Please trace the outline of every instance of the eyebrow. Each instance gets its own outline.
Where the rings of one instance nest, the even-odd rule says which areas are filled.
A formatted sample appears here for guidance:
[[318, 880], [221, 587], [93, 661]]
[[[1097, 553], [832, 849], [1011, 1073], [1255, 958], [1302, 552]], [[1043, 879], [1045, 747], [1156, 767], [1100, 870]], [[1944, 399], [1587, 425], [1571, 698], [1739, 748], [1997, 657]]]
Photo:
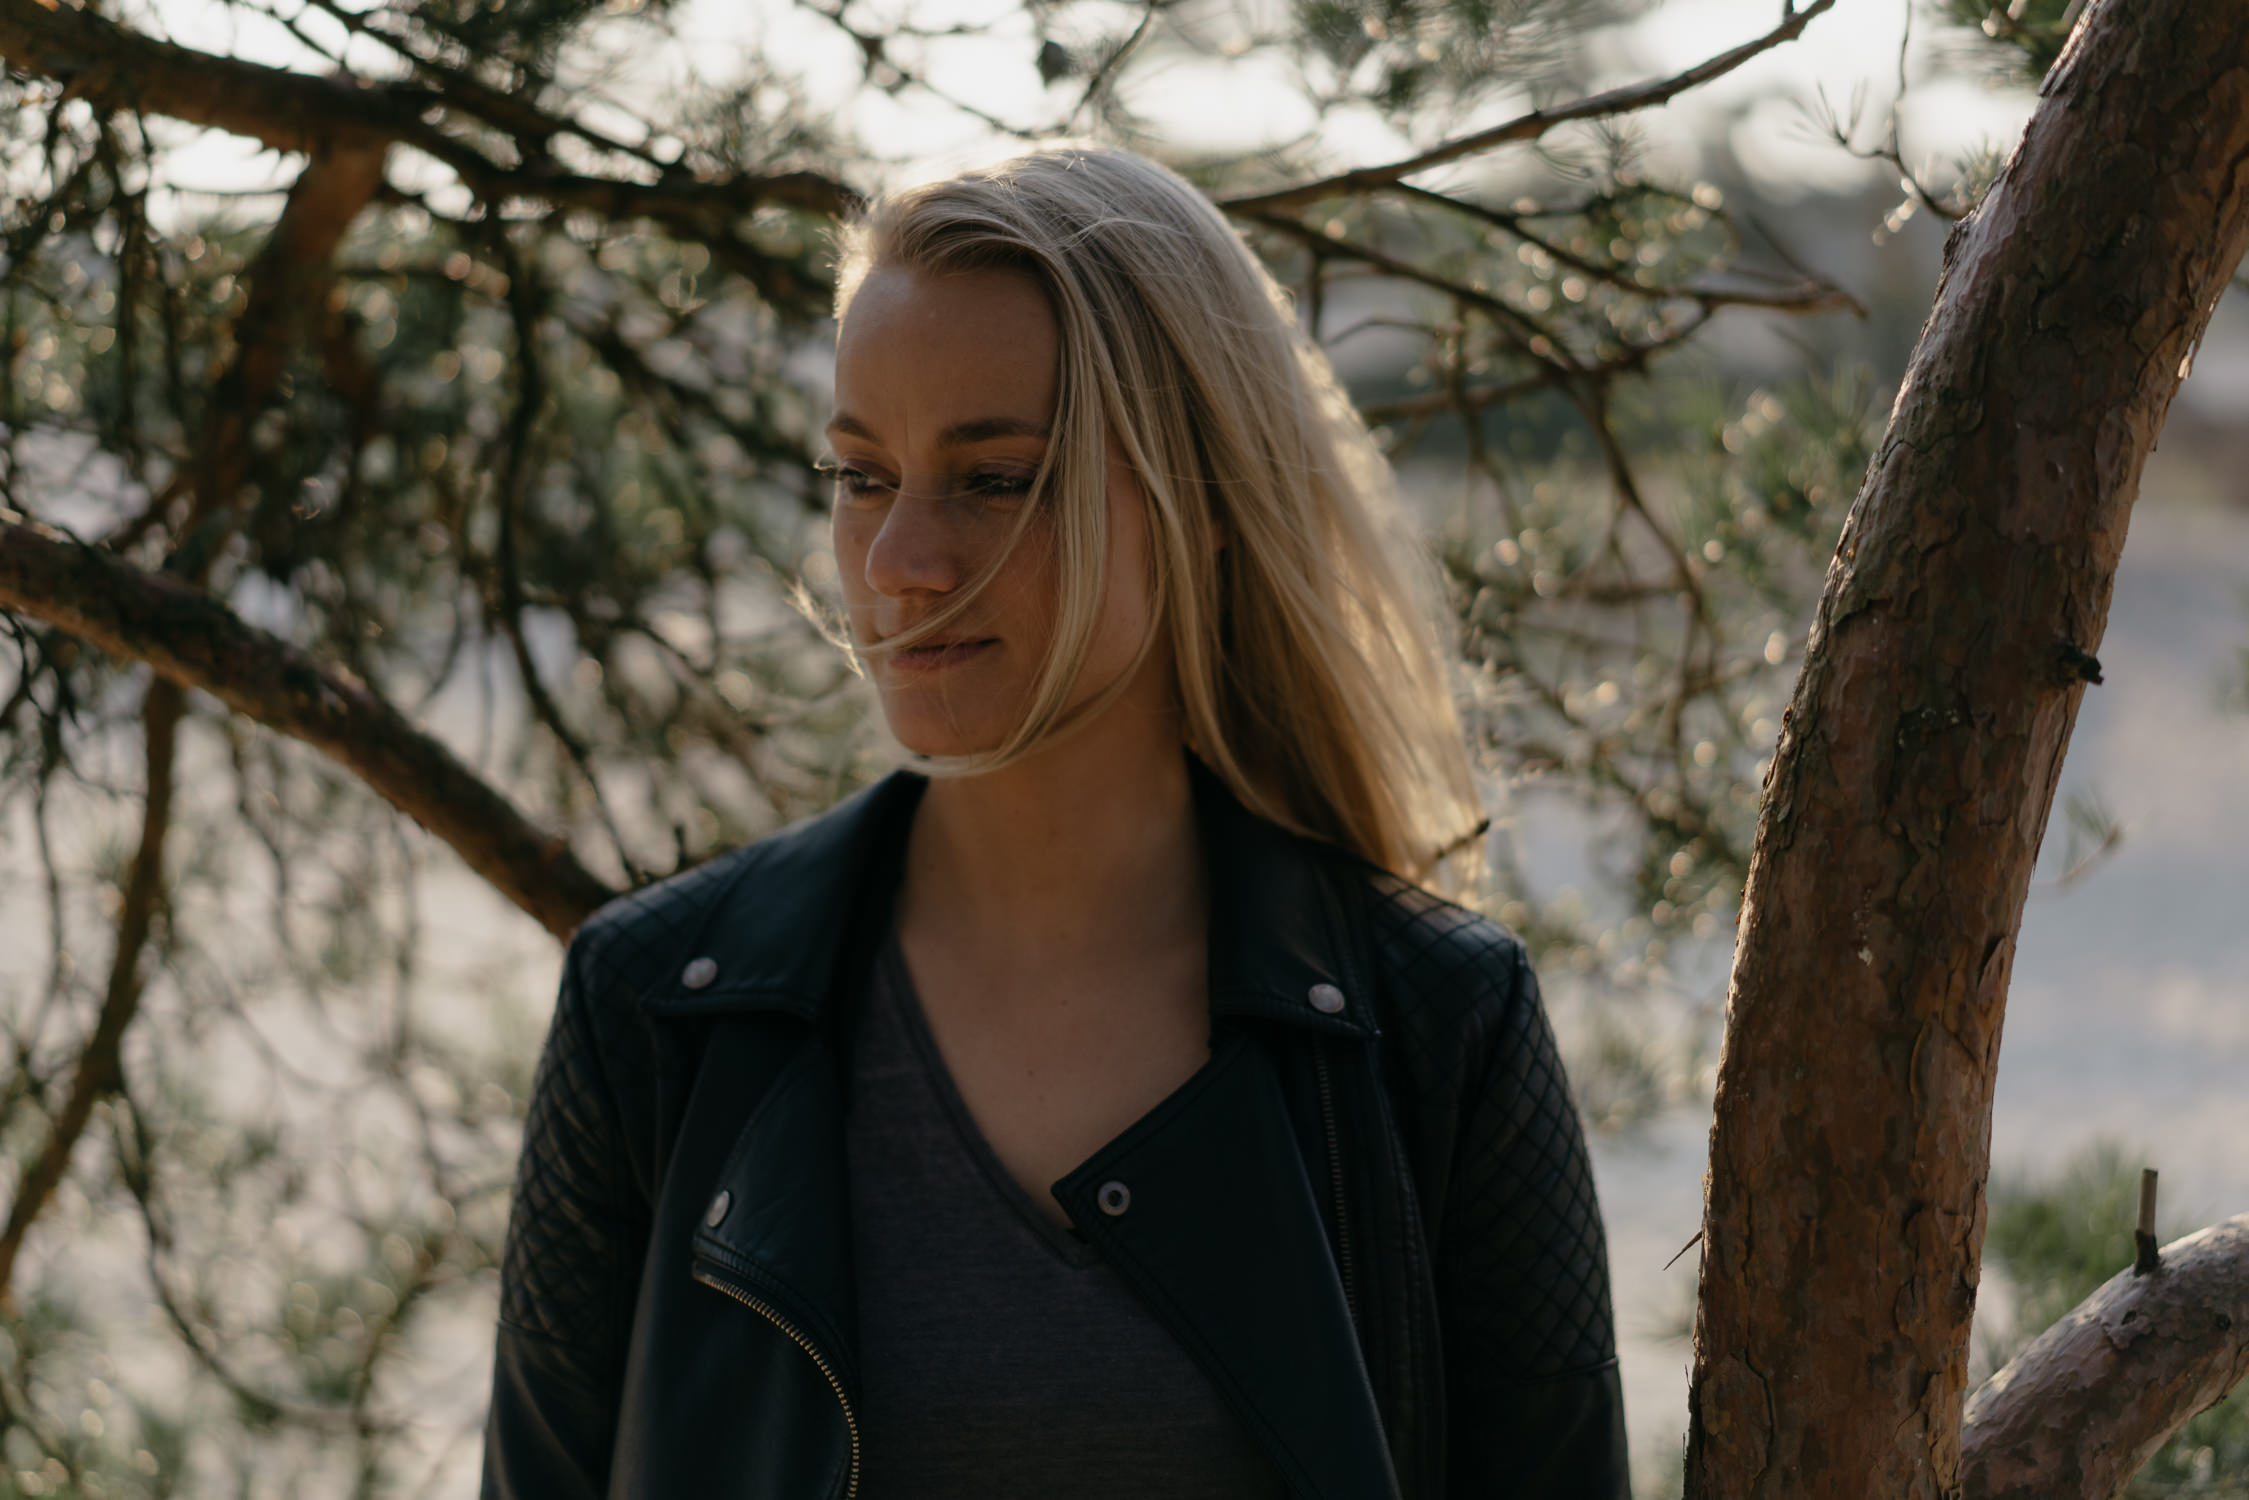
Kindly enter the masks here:
[[[938, 446], [946, 448], [966, 446], [999, 438], [1013, 437], [1048, 438], [1050, 429], [1042, 424], [1011, 417], [990, 417], [955, 423], [942, 430], [937, 439]], [[872, 430], [850, 415], [838, 413], [827, 426], [828, 433], [854, 436], [873, 443], [881, 441]]]

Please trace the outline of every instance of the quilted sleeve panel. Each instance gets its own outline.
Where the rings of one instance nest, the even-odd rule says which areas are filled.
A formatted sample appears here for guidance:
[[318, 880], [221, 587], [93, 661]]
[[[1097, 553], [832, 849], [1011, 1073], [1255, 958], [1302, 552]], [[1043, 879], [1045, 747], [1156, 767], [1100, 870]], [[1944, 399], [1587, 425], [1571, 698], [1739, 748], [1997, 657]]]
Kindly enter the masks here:
[[1615, 1345], [1604, 1236], [1584, 1137], [1553, 1035], [1526, 959], [1514, 948], [1507, 981], [1512, 994], [1497, 1018], [1480, 1080], [1463, 1106], [1445, 1254], [1445, 1276], [1463, 1341], [1507, 1357], [1520, 1378], [1538, 1378], [1588, 1369], [1615, 1359]]
[[1378, 880], [1374, 932], [1392, 1002], [1387, 1035], [1401, 1066], [1402, 1112], [1411, 1123], [1435, 1263], [1447, 1379], [1450, 1493], [1459, 1496], [1562, 1497], [1617, 1500], [1630, 1492], [1605, 1242], [1584, 1135], [1534, 975], [1520, 944], [1496, 924], [1409, 886]]
[[536, 1071], [517, 1168], [502, 1270], [501, 1321], [563, 1347], [573, 1372], [596, 1381], [621, 1346], [620, 1314], [629, 1314], [641, 1247], [634, 1236], [648, 1215], [626, 1164], [623, 1122], [604, 1066], [603, 1047], [590, 1011], [598, 980], [588, 979], [582, 942], [573, 946], [547, 1039]]
[[1438, 1261], [1451, 1392], [1454, 1494], [1620, 1500], [1629, 1493], [1629, 1473], [1604, 1235], [1581, 1125], [1530, 967], [1518, 948], [1513, 951], [1511, 999], [1498, 1016], [1479, 1084], [1464, 1102], [1449, 1221]]
[[606, 1489], [626, 1351], [650, 1222], [650, 1189], [641, 1166], [653, 1064], [635, 999], [645, 956], [664, 949], [673, 925], [647, 909], [660, 890], [626, 898], [589, 921], [572, 943], [529, 1102], [502, 1263], [500, 1309], [492, 1401], [487, 1423], [483, 1494], [489, 1499], [600, 1496]]

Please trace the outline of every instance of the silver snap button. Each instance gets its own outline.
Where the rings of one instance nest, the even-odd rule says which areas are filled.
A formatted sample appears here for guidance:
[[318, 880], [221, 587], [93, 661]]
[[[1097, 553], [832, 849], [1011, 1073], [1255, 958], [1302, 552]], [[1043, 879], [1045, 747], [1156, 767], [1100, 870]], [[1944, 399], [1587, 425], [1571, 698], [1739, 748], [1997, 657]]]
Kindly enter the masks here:
[[1113, 1180], [1102, 1185], [1097, 1191], [1096, 1202], [1102, 1212], [1112, 1217], [1124, 1214], [1130, 1206], [1131, 1196], [1130, 1189], [1120, 1181]]
[[711, 984], [718, 976], [718, 963], [708, 956], [696, 958], [686, 965], [680, 977], [683, 985], [690, 989], [702, 989]]
[[1308, 998], [1313, 1008], [1321, 1013], [1333, 1015], [1345, 1010], [1346, 1001], [1343, 992], [1334, 985], [1322, 983], [1311, 987]]
[[722, 1189], [714, 1198], [708, 1208], [704, 1220], [706, 1227], [715, 1228], [724, 1220], [731, 1206], [731, 1193]]

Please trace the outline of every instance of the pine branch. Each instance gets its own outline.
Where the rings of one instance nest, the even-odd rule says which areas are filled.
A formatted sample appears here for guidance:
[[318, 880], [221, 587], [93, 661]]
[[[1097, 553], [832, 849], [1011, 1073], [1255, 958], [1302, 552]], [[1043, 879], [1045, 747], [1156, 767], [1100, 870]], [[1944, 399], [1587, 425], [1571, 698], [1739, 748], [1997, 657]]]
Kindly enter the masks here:
[[[381, 185], [388, 144], [349, 137], [315, 142], [269, 238], [244, 273], [245, 307], [234, 328], [234, 353], [217, 376], [194, 468], [195, 502], [179, 541], [196, 546], [200, 558], [189, 579], [200, 583], [223, 535], [239, 524], [239, 501], [251, 473], [250, 433], [275, 392], [284, 368], [310, 331], [325, 319], [335, 250]], [[219, 526], [202, 529], [210, 518], [223, 518]]]
[[588, 913], [616, 892], [578, 862], [563, 838], [540, 829], [433, 736], [418, 728], [364, 682], [238, 617], [225, 603], [172, 577], [140, 570], [99, 549], [7, 511], [0, 511], [0, 607], [41, 619], [121, 658], [145, 662], [164, 677], [210, 693], [244, 716], [320, 750], [456, 851], [471, 868], [558, 937], [566, 936]]
[[1722, 76], [1758, 56], [1797, 37], [1809, 22], [1833, 7], [1835, 0], [1813, 0], [1801, 9], [1786, 8], [1783, 21], [1769, 32], [1670, 77], [1610, 90], [1549, 109], [1537, 109], [1490, 128], [1460, 136], [1408, 158], [1379, 166], [1367, 167], [1272, 192], [1221, 200], [1221, 208], [1237, 214], [1277, 213], [1301, 208], [1322, 199], [1387, 189], [1419, 173], [1506, 145], [1537, 140], [1563, 123], [1611, 118], [1653, 107]]
[[2249, 1212], [2173, 1242], [2146, 1273], [2128, 1267], [2054, 1325], [1976, 1391], [1967, 1403], [1961, 1457], [1961, 1493], [1969, 1500], [2023, 1500], [2060, 1494], [2103, 1500], [2116, 1494], [2187, 1420], [2218, 1401], [2249, 1373]]
[[[504, 164], [441, 126], [460, 119], [510, 132], [524, 130], [530, 106], [516, 99], [496, 107], [490, 90], [310, 75], [177, 46], [55, 0], [31, 0], [0, 7], [0, 59], [20, 72], [61, 82], [68, 97], [84, 98], [100, 108], [153, 114], [246, 136], [283, 152], [308, 152], [330, 141], [409, 144], [448, 165], [471, 192], [489, 204], [518, 197], [609, 218], [646, 218], [685, 238], [709, 245], [774, 301], [807, 306], [825, 303], [826, 291], [793, 262], [756, 248], [732, 227], [740, 217], [766, 204], [839, 217], [858, 200], [849, 188], [816, 172], [745, 174], [708, 181], [673, 172], [645, 182], [567, 171], [541, 151], [529, 151], [514, 165]], [[537, 123], [593, 141], [599, 134], [561, 116], [537, 115]]]
[[23, 1173], [0, 1240], [0, 1307], [10, 1302], [12, 1271], [25, 1237], [63, 1179], [76, 1146], [92, 1118], [94, 1105], [120, 1083], [122, 1038], [137, 1012], [144, 986], [142, 961], [158, 910], [164, 905], [163, 850], [170, 822], [176, 732], [186, 704], [179, 684], [160, 678], [151, 683], [144, 699], [145, 783], [140, 840], [124, 881], [111, 967], [95, 1028], [78, 1060], [69, 1092], [34, 1160]]

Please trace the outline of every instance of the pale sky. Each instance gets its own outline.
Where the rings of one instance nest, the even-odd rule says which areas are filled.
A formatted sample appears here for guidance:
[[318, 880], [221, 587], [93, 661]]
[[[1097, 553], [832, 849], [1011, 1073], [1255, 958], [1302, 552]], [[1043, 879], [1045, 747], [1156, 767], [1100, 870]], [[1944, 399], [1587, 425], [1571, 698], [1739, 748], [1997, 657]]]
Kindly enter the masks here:
[[[1728, 132], [1737, 155], [1765, 189], [1785, 194], [1791, 185], [1838, 186], [1882, 169], [1855, 162], [1818, 136], [1805, 108], [1822, 89], [1841, 111], [1862, 92], [1867, 105], [1860, 141], [1872, 141], [1896, 92], [1898, 51], [1910, 0], [1843, 0], [1796, 40], [1664, 110], [1639, 116], [1657, 164], [1692, 174], [1700, 141]], [[684, 0], [677, 13], [678, 42], [656, 45], [638, 25], [618, 23], [610, 92], [625, 99], [660, 100], [693, 79], [720, 84], [755, 51], [784, 61], [823, 109], [845, 109], [864, 141], [903, 159], [900, 175], [920, 175], [1005, 151], [1005, 139], [921, 95], [888, 96], [857, 87], [856, 49], [827, 22], [784, 0]], [[1220, 149], [1243, 149], [1300, 132], [1309, 118], [1272, 65], [1254, 60], [1151, 68], [1136, 78], [1128, 99], [1143, 114]], [[994, 15], [1006, 18], [1013, 36], [942, 43], [929, 59], [937, 80], [1001, 118], [1043, 122], [1074, 87], [1068, 81], [1049, 94], [1036, 77], [1027, 21], [1015, 0], [887, 0], [882, 12], [936, 25]], [[1660, 0], [1636, 20], [1593, 37], [1590, 47], [1602, 86], [1661, 76], [1760, 33], [1778, 19], [1775, 0]], [[1934, 78], [1929, 55], [1937, 28], [1923, 15], [1914, 35], [1903, 137], [1908, 159], [1945, 164], [1982, 141], [2013, 142], [2030, 110], [2029, 91], [1996, 92], [1970, 80]], [[277, 27], [211, 0], [141, 0], [140, 19], [181, 43], [316, 72], [326, 66]], [[177, 156], [175, 180], [194, 187], [235, 191], [287, 181], [291, 166], [242, 142], [213, 137]], [[1382, 160], [1410, 147], [1376, 119], [1331, 121], [1330, 146], [1349, 165]], [[362, 40], [347, 55], [353, 66], [379, 73], [393, 65], [382, 50]], [[1070, 14], [1112, 25], [1130, 20], [1138, 7], [1085, 5]], [[1500, 97], [1468, 123], [1504, 118], [1527, 101]], [[341, 28], [308, 13], [306, 29], [342, 42]], [[603, 122], [598, 104], [581, 105], [594, 120], [634, 133], [621, 117]], [[392, 169], [411, 180], [415, 167], [402, 161]]]

